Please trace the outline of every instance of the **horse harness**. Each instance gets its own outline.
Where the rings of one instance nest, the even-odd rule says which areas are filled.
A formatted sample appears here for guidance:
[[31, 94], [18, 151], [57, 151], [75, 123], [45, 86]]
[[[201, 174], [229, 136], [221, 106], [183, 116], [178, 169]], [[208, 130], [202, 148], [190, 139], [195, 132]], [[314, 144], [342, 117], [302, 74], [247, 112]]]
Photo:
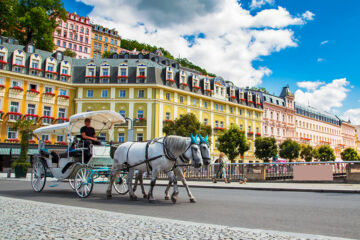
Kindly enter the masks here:
[[[176, 157], [167, 149], [166, 144], [166, 138], [168, 137], [164, 137], [162, 142], [159, 141], [160, 138], [153, 139], [149, 141], [147, 141], [145, 151], [145, 159], [144, 161], [134, 165], [128, 165], [129, 153], [130, 149], [135, 142], [132, 142], [128, 149], [127, 154], [127, 160], [125, 164], [127, 165], [127, 170], [145, 163], [146, 165], [148, 175], [152, 170], [152, 167], [150, 163], [150, 162], [155, 160], [164, 156], [168, 159], [175, 162], [174, 163], [173, 167], [168, 171], [172, 171], [179, 165], [176, 165]], [[159, 143], [163, 145], [163, 147], [164, 155], [159, 155], [151, 158], [150, 159], [148, 155], [149, 153], [149, 148], [152, 143]], [[184, 162], [185, 162], [182, 155], [180, 155], [180, 159]], [[191, 147], [191, 143], [188, 148], [187, 148], [185, 152]]]

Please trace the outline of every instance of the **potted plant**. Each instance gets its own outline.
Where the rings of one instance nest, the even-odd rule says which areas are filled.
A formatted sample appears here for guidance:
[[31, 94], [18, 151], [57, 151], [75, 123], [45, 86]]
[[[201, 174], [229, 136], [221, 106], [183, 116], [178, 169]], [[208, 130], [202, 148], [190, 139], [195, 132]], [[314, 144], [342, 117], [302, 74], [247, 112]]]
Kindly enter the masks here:
[[23, 121], [17, 121], [14, 126], [15, 129], [20, 131], [21, 137], [20, 141], [20, 145], [21, 149], [19, 157], [12, 163], [12, 168], [14, 169], [15, 173], [15, 178], [22, 178], [26, 177], [27, 169], [31, 166], [30, 162], [26, 161], [28, 160], [28, 150], [29, 140], [32, 134], [32, 131], [34, 126], [34, 122], [29, 120], [25, 120]]

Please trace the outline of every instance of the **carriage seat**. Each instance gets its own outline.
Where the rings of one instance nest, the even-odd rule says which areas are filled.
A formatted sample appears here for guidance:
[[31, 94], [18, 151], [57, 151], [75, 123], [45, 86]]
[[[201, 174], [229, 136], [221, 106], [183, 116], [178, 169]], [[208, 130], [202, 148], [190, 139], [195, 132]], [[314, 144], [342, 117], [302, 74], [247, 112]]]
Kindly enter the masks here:
[[39, 152], [41, 157], [49, 158], [50, 155], [47, 149], [40, 149], [40, 151]]
[[[68, 152], [56, 153], [55, 151], [51, 151], [51, 155], [53, 160], [53, 162], [58, 162], [60, 158], [67, 158], [68, 156]], [[82, 155], [82, 151], [80, 150], [73, 150], [75, 151], [70, 151], [69, 153], [69, 157], [81, 157]]]

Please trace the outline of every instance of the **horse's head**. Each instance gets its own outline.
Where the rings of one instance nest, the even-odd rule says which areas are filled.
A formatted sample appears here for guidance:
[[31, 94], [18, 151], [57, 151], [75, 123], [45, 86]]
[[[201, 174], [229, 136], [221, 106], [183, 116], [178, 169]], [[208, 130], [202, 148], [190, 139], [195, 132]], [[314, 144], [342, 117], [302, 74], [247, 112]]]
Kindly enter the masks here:
[[210, 164], [210, 148], [208, 138], [208, 134], [206, 137], [202, 137], [200, 133], [199, 136], [198, 134], [200, 141], [199, 145], [204, 165], [206, 165], [206, 166]]
[[203, 165], [203, 161], [200, 149], [199, 144], [197, 140], [197, 136], [193, 136], [191, 133], [191, 141], [189, 146], [185, 152], [182, 156], [185, 157], [188, 161], [188, 163], [191, 158], [192, 162], [192, 163], [195, 168], [198, 168], [202, 166]]

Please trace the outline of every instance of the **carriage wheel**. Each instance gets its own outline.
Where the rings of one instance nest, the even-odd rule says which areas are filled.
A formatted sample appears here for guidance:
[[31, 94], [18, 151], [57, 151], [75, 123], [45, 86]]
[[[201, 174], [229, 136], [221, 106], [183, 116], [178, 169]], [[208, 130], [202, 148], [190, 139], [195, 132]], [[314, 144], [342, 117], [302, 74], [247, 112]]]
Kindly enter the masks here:
[[43, 189], [45, 185], [46, 181], [46, 172], [44, 164], [39, 160], [38, 160], [33, 164], [33, 168], [31, 176], [31, 183], [33, 190], [37, 192], [41, 192]]
[[75, 190], [75, 183], [74, 179], [69, 179], [68, 182], [69, 180], [69, 184], [72, 189]]
[[75, 176], [74, 183], [75, 190], [78, 196], [82, 198], [85, 198], [89, 196], [93, 188], [94, 182], [92, 173], [90, 169], [86, 167], [81, 167], [77, 172]]
[[120, 174], [114, 182], [113, 185], [117, 193], [121, 195], [125, 195], [129, 191], [127, 183], [127, 174], [122, 174], [121, 176]]

